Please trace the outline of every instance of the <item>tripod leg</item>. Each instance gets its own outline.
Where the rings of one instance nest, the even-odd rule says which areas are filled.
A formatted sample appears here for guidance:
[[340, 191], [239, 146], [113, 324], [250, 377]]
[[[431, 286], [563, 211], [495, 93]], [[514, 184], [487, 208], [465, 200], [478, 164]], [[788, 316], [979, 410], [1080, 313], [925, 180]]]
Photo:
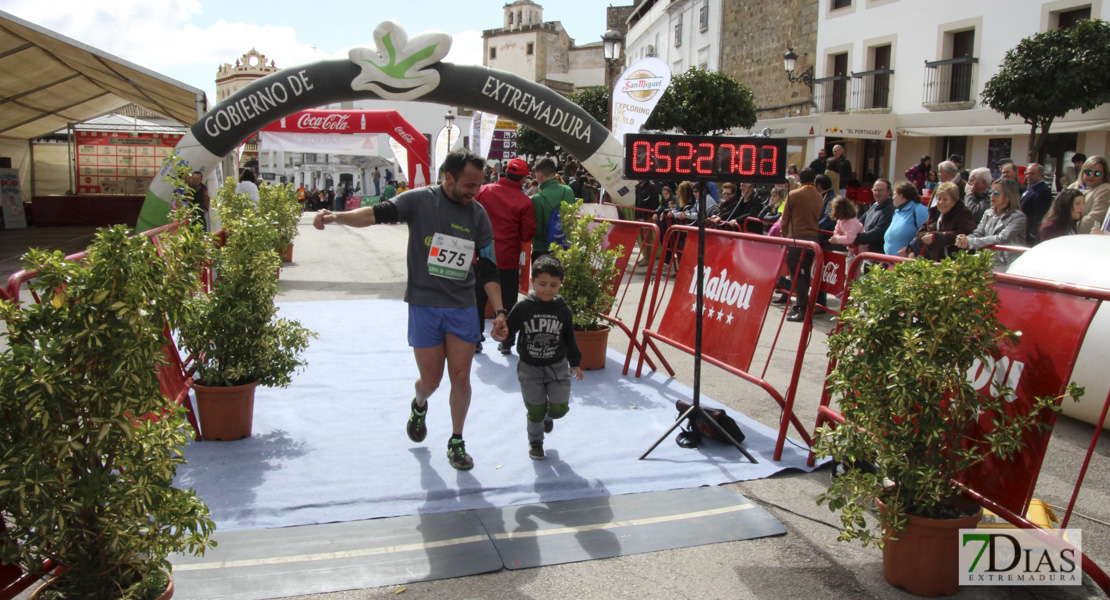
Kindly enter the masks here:
[[696, 409], [701, 417], [707, 422], [726, 440], [737, 449], [753, 464], [759, 464], [741, 445], [741, 444], [729, 435], [715, 420], [711, 418], [700, 405], [692, 405], [692, 410]]
[[667, 437], [689, 417], [696, 407], [692, 406], [680, 415], [673, 425], [660, 436], [651, 447], [640, 456], [638, 460], [642, 460], [645, 458]]

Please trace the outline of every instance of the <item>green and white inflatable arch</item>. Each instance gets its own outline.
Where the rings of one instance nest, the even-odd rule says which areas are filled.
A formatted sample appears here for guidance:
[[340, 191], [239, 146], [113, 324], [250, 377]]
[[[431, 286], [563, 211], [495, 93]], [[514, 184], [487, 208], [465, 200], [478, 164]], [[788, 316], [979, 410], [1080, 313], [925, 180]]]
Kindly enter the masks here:
[[[598, 179], [618, 205], [634, 206], [634, 182], [624, 180], [622, 170], [623, 143], [577, 105], [548, 88], [509, 73], [480, 66], [464, 66], [440, 62], [451, 46], [451, 36], [437, 32], [422, 33], [410, 39], [397, 21], [385, 21], [373, 31], [377, 50], [361, 46], [350, 50], [349, 60], [324, 61], [280, 71], [255, 81], [217, 105], [197, 121], [176, 147], [177, 156], [194, 171], [209, 173], [222, 159], [250, 136], [272, 122], [299, 111], [332, 103], [365, 99], [412, 100], [467, 107], [511, 119], [541, 133], [564, 148]], [[171, 185], [165, 180], [172, 166], [167, 162], [151, 184], [138, 221], [139, 232], [167, 223]]]

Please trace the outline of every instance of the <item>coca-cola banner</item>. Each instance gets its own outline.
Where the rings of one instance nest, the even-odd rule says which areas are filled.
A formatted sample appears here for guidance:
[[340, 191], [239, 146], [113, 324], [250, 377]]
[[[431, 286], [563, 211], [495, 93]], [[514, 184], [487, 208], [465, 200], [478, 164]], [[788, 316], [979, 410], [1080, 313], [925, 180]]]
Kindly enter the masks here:
[[260, 135], [261, 149], [268, 151], [279, 151], [377, 156], [379, 152], [377, 141], [377, 134], [359, 134], [347, 135], [336, 133], [295, 133], [264, 131]]
[[[305, 109], [364, 99], [412, 100], [462, 107], [493, 113], [531, 128], [562, 146], [599, 180], [616, 204], [634, 205], [634, 183], [624, 180], [621, 170], [623, 147], [620, 141], [578, 105], [543, 85], [506, 72], [475, 65], [457, 65], [440, 62], [450, 49], [451, 36], [435, 32], [409, 37], [399, 23], [387, 20], [373, 29], [374, 47], [362, 46], [351, 49], [347, 60], [331, 60], [285, 69], [253, 81], [200, 117], [176, 148], [179, 159], [194, 170], [207, 173], [242, 142], [271, 123]], [[172, 186], [162, 179], [172, 170], [166, 164], [152, 184], [139, 219], [140, 231], [166, 223]], [[410, 180], [428, 179], [429, 154], [426, 139], [420, 134], [413, 144], [418, 148], [419, 173]]]
[[834, 296], [839, 296], [844, 292], [846, 269], [846, 263], [847, 255], [837, 252], [827, 252], [823, 252], [824, 264], [822, 275], [820, 281], [821, 291], [822, 291]]
[[[705, 256], [702, 353], [745, 371], [749, 369], [785, 254], [785, 246], [723, 236], [707, 229]], [[686, 240], [673, 290], [662, 319], [654, 319], [659, 335], [691, 348], [695, 345], [696, 269], [698, 250], [697, 234], [689, 233]]]
[[[1005, 281], [997, 281], [991, 286], [999, 292], [1000, 308], [997, 317], [1003, 325], [1022, 334], [1018, 346], [1003, 348], [999, 355], [977, 360], [967, 373], [968, 380], [983, 394], [997, 395], [996, 383], [1014, 389], [1016, 394], [1005, 397], [1007, 413], [1028, 415], [1034, 398], [1061, 394], [1068, 382], [1081, 344], [1099, 303], [1093, 299], [1036, 289]], [[1034, 432], [1025, 434], [1026, 447], [1011, 461], [1003, 461], [993, 457], [975, 467], [968, 478], [970, 485], [979, 492], [1018, 514], [1025, 514], [1049, 441], [1050, 433]], [[984, 414], [978, 424], [983, 433], [991, 431], [994, 414]], [[1055, 413], [1042, 415], [1042, 422], [1055, 423]], [[970, 432], [965, 438], [976, 439], [981, 437], [981, 432]]]

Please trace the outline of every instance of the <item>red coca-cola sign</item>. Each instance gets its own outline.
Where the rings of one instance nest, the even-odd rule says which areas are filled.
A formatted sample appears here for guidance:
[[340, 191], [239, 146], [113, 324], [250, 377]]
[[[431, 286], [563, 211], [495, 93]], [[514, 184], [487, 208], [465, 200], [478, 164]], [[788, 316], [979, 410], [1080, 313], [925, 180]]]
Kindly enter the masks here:
[[349, 127], [349, 114], [314, 114], [305, 112], [301, 114], [296, 123], [297, 128], [303, 130], [329, 131], [336, 132], [346, 132]]

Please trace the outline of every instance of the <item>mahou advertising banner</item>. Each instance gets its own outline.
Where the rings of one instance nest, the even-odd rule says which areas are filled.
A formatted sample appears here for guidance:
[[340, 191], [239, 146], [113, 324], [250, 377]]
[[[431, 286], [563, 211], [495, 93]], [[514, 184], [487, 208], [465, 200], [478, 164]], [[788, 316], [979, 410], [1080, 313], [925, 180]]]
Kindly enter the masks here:
[[639, 61], [627, 69], [614, 86], [613, 97], [612, 131], [615, 137], [623, 142], [626, 133], [638, 133], [653, 111], [671, 81], [671, 72], [666, 63], [656, 57], [648, 57]]

